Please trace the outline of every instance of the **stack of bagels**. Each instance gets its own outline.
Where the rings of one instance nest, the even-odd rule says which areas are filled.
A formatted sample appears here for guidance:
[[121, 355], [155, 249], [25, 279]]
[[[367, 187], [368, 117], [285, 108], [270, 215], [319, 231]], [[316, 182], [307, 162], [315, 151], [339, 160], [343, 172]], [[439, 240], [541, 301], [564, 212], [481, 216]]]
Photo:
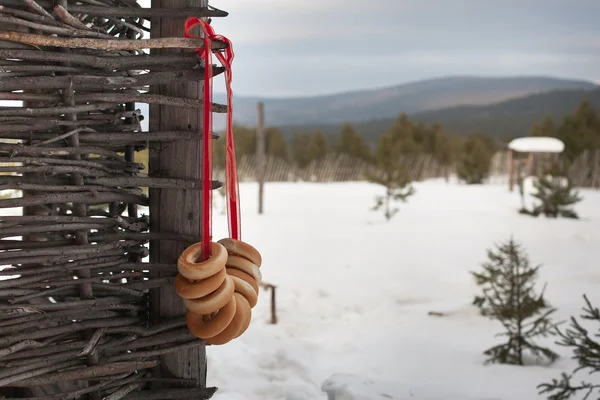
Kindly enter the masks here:
[[252, 313], [251, 309], [257, 304], [260, 284], [262, 279], [260, 269], [262, 258], [259, 252], [249, 244], [235, 239], [228, 238], [211, 243], [211, 256], [202, 262], [202, 243], [197, 243], [185, 249], [178, 260], [178, 274], [175, 281], [176, 292], [183, 300], [186, 310], [186, 320], [188, 328], [193, 335], [204, 340], [207, 344], [218, 345], [225, 344], [238, 337], [247, 330], [250, 324]]

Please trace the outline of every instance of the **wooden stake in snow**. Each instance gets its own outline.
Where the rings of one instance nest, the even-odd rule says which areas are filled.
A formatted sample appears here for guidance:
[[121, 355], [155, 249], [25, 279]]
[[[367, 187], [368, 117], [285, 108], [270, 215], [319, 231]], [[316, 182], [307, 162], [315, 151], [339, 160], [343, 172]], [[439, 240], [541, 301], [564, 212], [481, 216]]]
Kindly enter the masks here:
[[260, 101], [257, 105], [257, 123], [256, 134], [257, 138], [256, 143], [257, 144], [256, 151], [256, 165], [257, 179], [259, 184], [258, 205], [258, 213], [263, 214], [264, 183], [266, 170], [266, 148], [264, 126], [264, 103]]

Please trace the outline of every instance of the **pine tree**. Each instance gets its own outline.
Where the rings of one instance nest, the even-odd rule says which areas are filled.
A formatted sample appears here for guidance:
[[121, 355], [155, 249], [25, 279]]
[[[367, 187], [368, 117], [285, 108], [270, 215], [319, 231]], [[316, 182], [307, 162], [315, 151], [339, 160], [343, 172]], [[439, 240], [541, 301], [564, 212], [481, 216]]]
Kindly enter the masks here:
[[547, 217], [556, 218], [559, 216], [566, 218], [578, 218], [577, 212], [568, 207], [582, 200], [574, 190], [569, 178], [552, 175], [542, 175], [533, 183], [536, 191], [532, 196], [539, 200], [539, 204], [535, 206], [529, 214], [536, 216], [543, 214]]
[[386, 190], [385, 195], [376, 197], [376, 204], [373, 208], [374, 212], [383, 208], [385, 217], [388, 221], [397, 213], [398, 209], [392, 207], [392, 201], [406, 201], [408, 197], [414, 194], [414, 189], [410, 184], [410, 180], [407, 172], [402, 163], [402, 156], [406, 138], [400, 134], [402, 132], [392, 129], [380, 138], [375, 155], [375, 164], [379, 173], [378, 175], [372, 175], [367, 176], [369, 181], [383, 186]]
[[558, 344], [564, 346], [573, 348], [574, 358], [578, 362], [578, 366], [571, 375], [562, 373], [560, 380], [554, 379], [549, 383], [545, 383], [538, 386], [540, 390], [540, 394], [547, 394], [549, 400], [566, 400], [578, 393], [583, 393], [583, 400], [588, 399], [592, 400], [592, 396], [596, 399], [600, 399], [600, 379], [595, 383], [583, 381], [577, 385], [572, 384], [573, 375], [581, 371], [587, 371], [590, 375], [600, 373], [600, 309], [594, 308], [588, 298], [584, 295], [586, 305], [583, 309], [582, 319], [595, 322], [598, 330], [594, 335], [590, 335], [587, 329], [583, 327], [574, 317], [571, 317], [570, 328], [563, 332], [558, 329], [555, 331], [563, 339]]
[[293, 135], [291, 150], [293, 159], [296, 164], [299, 168], [304, 168], [310, 163], [311, 159], [310, 151], [311, 141], [311, 134], [307, 133], [297, 133]]
[[335, 151], [340, 154], [345, 154], [355, 158], [361, 159], [367, 161], [371, 161], [371, 150], [365, 141], [358, 133], [351, 124], [347, 123], [343, 125], [335, 147]]
[[553, 118], [549, 116], [543, 119], [540, 124], [534, 124], [530, 131], [529, 136], [546, 137], [556, 137], [557, 132], [557, 128]]
[[277, 158], [284, 160], [288, 160], [288, 154], [289, 150], [286, 142], [281, 131], [278, 128], [270, 127], [265, 130], [265, 138], [266, 152], [267, 156]]
[[457, 174], [459, 178], [463, 180], [468, 184], [481, 184], [488, 174], [492, 155], [488, 145], [480, 135], [471, 135], [463, 144], [457, 167]]
[[568, 160], [572, 161], [585, 150], [591, 150], [600, 148], [600, 116], [588, 100], [583, 100], [571, 115], [566, 116], [556, 131], [556, 137], [562, 140], [565, 145], [564, 155]]
[[[251, 156], [255, 154], [256, 150], [256, 130], [247, 126], [234, 124], [232, 128], [234, 136], [234, 140], [236, 148], [236, 157], [238, 161], [244, 156]], [[225, 169], [225, 148], [226, 142], [224, 134], [221, 134], [221, 138], [213, 142], [214, 150], [213, 159], [214, 165]]]
[[433, 140], [434, 141], [433, 154], [435, 158], [439, 163], [443, 165], [447, 165], [451, 164], [452, 160], [451, 146], [448, 137], [444, 134], [439, 125], [435, 125], [433, 129], [434, 129], [434, 133]]
[[495, 363], [524, 365], [524, 357], [526, 350], [539, 359], [545, 358], [552, 362], [557, 359], [558, 355], [549, 349], [537, 345], [534, 340], [536, 336], [546, 336], [555, 325], [551, 322], [550, 315], [557, 310], [549, 307], [543, 296], [543, 289], [540, 295], [535, 295], [534, 286], [540, 266], [531, 267], [526, 252], [512, 238], [507, 242], [497, 246], [497, 252], [490, 251], [488, 256], [493, 266], [488, 272], [490, 279], [485, 279], [484, 297], [492, 318], [500, 322], [506, 330], [498, 336], [507, 336], [507, 341], [488, 349], [483, 353], [488, 356], [486, 363]]
[[313, 135], [311, 139], [310, 150], [311, 158], [314, 160], [319, 160], [324, 158], [327, 154], [329, 150], [329, 145], [324, 135], [321, 131], [316, 131]]
[[472, 304], [478, 307], [482, 315], [488, 316], [492, 314], [492, 311], [488, 302], [485, 294], [487, 290], [490, 290], [492, 282], [498, 278], [502, 266], [505, 261], [503, 256], [495, 253], [491, 250], [487, 250], [489, 261], [482, 263], [483, 271], [481, 272], [470, 272], [478, 286], [482, 287], [482, 295], [474, 297]]

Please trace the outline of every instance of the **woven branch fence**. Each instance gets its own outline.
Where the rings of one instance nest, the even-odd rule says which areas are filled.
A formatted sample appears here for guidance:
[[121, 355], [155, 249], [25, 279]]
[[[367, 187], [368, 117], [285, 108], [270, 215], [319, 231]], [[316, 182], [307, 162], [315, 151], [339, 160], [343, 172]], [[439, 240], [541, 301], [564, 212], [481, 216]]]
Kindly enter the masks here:
[[[148, 21], [161, 17], [225, 17], [227, 13], [213, 8], [175, 9], [143, 9], [133, 0], [24, 1], [4, 0], [0, 2], [0, 100], [21, 101], [23, 106], [0, 107], [0, 190], [21, 190], [21, 197], [0, 199], [0, 397], [39, 399], [209, 399], [216, 389], [199, 387], [195, 380], [165, 378], [156, 373], [160, 355], [204, 345], [187, 331], [184, 317], [150, 323], [149, 308], [150, 293], [172, 283], [177, 270], [174, 264], [145, 263], [149, 241], [198, 242], [199, 238], [150, 230], [149, 217], [142, 212], [150, 201], [141, 188], [168, 188], [180, 190], [199, 190], [201, 181], [147, 176], [142, 173], [146, 166], [133, 161], [136, 151], [182, 139], [198, 139], [199, 131], [142, 131], [140, 122], [144, 117], [135, 107], [135, 102], [198, 109], [203, 103], [197, 99], [150, 94], [149, 86], [203, 80], [203, 67], [193, 48], [202, 47], [202, 40], [179, 38], [144, 39]], [[149, 55], [143, 49], [176, 48], [182, 51]], [[213, 104], [213, 112], [226, 112], [225, 105]], [[225, 48], [223, 43], [213, 42], [213, 49]], [[213, 189], [220, 187], [220, 182], [214, 180]], [[215, 66], [215, 75], [224, 72]]]

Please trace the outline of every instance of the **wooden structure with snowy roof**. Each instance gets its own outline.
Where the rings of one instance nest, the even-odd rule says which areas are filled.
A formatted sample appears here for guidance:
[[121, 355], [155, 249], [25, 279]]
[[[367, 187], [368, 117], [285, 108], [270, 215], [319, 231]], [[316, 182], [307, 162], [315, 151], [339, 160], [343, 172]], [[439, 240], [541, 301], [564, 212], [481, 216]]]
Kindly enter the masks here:
[[[515, 172], [522, 169], [531, 170], [535, 161], [535, 155], [540, 154], [558, 154], [563, 152], [565, 146], [563, 142], [557, 138], [547, 137], [523, 137], [512, 140], [507, 146], [509, 153], [509, 190], [513, 191], [515, 180]], [[515, 151], [517, 153], [529, 153], [528, 157], [525, 159], [518, 159], [514, 155]]]

